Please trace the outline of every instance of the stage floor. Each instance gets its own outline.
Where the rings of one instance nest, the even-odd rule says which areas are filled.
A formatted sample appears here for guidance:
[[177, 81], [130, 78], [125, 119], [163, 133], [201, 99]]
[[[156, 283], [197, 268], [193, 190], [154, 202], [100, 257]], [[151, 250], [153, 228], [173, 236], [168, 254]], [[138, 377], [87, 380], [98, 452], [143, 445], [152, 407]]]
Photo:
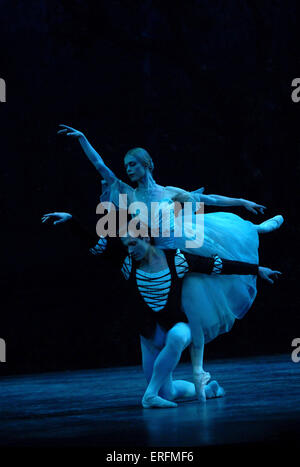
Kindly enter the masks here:
[[[7, 377], [2, 377], [0, 381], [0, 446], [90, 446], [109, 447], [144, 446], [156, 447], [205, 446], [228, 445], [244, 443], [268, 443], [295, 442], [300, 440], [300, 364], [293, 363], [289, 354], [241, 359], [214, 360], [206, 363], [205, 368], [226, 390], [225, 398], [208, 400], [203, 406], [196, 401], [179, 402], [178, 408], [168, 409], [143, 409], [140, 404], [145, 385], [141, 367], [129, 367], [76, 371]], [[191, 364], [180, 364], [175, 373], [175, 379], [191, 379]]]

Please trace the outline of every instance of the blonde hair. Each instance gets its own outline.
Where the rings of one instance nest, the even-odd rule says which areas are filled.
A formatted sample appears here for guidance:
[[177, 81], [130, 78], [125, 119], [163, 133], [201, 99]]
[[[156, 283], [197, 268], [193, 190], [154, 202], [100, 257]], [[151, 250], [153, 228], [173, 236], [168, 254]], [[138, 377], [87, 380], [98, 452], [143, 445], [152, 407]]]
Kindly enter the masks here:
[[154, 167], [154, 165], [152, 159], [150, 155], [145, 149], [138, 147], [131, 149], [127, 152], [125, 156], [130, 155], [134, 157], [145, 167], [149, 170], [151, 174], [152, 174]]

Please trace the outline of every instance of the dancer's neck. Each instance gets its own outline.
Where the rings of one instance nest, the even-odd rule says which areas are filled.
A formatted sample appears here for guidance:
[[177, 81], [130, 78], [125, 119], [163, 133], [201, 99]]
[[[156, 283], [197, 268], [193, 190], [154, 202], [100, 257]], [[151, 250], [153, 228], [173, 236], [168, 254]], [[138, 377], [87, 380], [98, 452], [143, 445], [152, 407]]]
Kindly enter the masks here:
[[163, 251], [159, 249], [152, 246], [148, 249], [146, 256], [145, 254], [145, 256], [140, 262], [138, 269], [140, 269], [146, 272], [158, 272], [166, 268], [167, 267], [167, 263], [165, 255]]
[[141, 179], [137, 181], [137, 187], [139, 191], [146, 191], [151, 190], [157, 186], [157, 185], [151, 175], [147, 172]]

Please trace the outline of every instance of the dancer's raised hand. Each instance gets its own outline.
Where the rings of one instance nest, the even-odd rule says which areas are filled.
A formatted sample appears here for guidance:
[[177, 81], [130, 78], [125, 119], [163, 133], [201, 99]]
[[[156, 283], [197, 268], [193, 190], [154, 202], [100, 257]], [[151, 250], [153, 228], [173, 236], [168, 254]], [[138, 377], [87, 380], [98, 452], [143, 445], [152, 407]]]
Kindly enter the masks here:
[[264, 210], [267, 208], [265, 206], [257, 204], [254, 202], [249, 201], [244, 199], [242, 199], [242, 207], [243, 205], [246, 209], [255, 214], [258, 214], [259, 211], [262, 214], [264, 214]]
[[65, 135], [67, 136], [71, 136], [77, 139], [81, 136], [85, 136], [84, 135], [82, 132], [71, 127], [63, 124], [58, 125], [61, 127], [63, 127], [56, 133], [59, 134]]
[[63, 135], [70, 136], [78, 140], [83, 150], [88, 158], [106, 182], [110, 184], [116, 181], [116, 177], [112, 171], [106, 166], [102, 158], [92, 146], [89, 142], [84, 134], [80, 131], [72, 127], [63, 124], [59, 124], [60, 128], [57, 133]]
[[279, 275], [283, 274], [279, 271], [275, 271], [270, 269], [271, 268], [263, 267], [259, 267], [259, 276], [263, 279], [273, 284], [274, 282], [275, 281], [271, 278], [278, 279]]
[[44, 214], [42, 217], [42, 223], [49, 221], [54, 225], [65, 222], [71, 219], [72, 217], [72, 215], [68, 213], [62, 212], [56, 212], [52, 213]]

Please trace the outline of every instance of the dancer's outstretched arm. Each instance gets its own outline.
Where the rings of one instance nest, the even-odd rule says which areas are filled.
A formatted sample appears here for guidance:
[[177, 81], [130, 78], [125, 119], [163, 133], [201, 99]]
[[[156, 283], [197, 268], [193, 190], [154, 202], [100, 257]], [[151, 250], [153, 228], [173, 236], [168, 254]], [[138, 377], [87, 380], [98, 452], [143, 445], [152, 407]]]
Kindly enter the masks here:
[[68, 223], [72, 234], [78, 239], [83, 250], [87, 251], [95, 256], [101, 255], [101, 261], [107, 261], [113, 269], [120, 271], [123, 264], [124, 257], [124, 253], [118, 238], [104, 237], [99, 237], [96, 233], [91, 231], [81, 224], [81, 223], [77, 217], [65, 212], [54, 212], [52, 213], [44, 214], [42, 217], [42, 223], [47, 223], [55, 225], [63, 223]]
[[263, 214], [266, 207], [258, 204], [254, 202], [240, 198], [234, 198], [217, 195], [213, 194], [209, 195], [204, 195], [201, 190], [193, 192], [192, 191], [193, 197], [198, 197], [197, 201], [203, 202], [208, 205], [221, 206], [240, 206], [244, 207], [251, 212], [256, 214], [259, 212]]
[[54, 212], [52, 213], [47, 213], [42, 216], [42, 223], [49, 223], [55, 225], [65, 223], [67, 222], [69, 225], [73, 234], [82, 241], [83, 244], [86, 248], [91, 249], [98, 243], [99, 239], [96, 233], [92, 233], [80, 224], [80, 223], [76, 217], [69, 213], [63, 212]]
[[278, 279], [278, 278], [282, 273], [279, 271], [275, 270], [271, 270], [270, 268], [259, 266], [258, 270], [258, 274], [260, 278], [267, 281], [272, 284], [274, 283], [274, 280], [272, 279]]
[[248, 210], [256, 214], [259, 212], [263, 214], [266, 207], [250, 201], [240, 198], [232, 198], [214, 194], [208, 195], [203, 194], [204, 189], [203, 187], [197, 190], [190, 192], [188, 192], [179, 188], [171, 186], [165, 187], [170, 191], [173, 202], [177, 201], [182, 203], [191, 201], [202, 202], [208, 205], [221, 206], [243, 206]]
[[51, 223], [55, 225], [67, 222], [70, 228], [73, 235], [78, 238], [83, 248], [87, 250], [95, 256], [101, 255], [106, 252], [107, 246], [107, 239], [103, 237], [98, 237], [96, 233], [91, 232], [80, 223], [78, 219], [69, 213], [63, 212], [55, 212], [49, 213], [43, 215], [42, 219], [42, 223]]
[[83, 150], [88, 158], [102, 177], [103, 177], [108, 185], [116, 181], [116, 177], [114, 173], [106, 166], [102, 158], [92, 146], [89, 142], [86, 137], [82, 132], [75, 129], [66, 125], [60, 124], [61, 129], [57, 133], [62, 135], [71, 136], [79, 141]]
[[194, 272], [215, 275], [258, 275], [262, 279], [274, 284], [274, 279], [277, 279], [281, 272], [276, 270], [250, 263], [238, 261], [234, 261], [221, 258], [217, 255], [210, 257], [206, 257], [198, 255], [193, 255], [185, 253], [185, 257], [187, 257], [189, 272]]

